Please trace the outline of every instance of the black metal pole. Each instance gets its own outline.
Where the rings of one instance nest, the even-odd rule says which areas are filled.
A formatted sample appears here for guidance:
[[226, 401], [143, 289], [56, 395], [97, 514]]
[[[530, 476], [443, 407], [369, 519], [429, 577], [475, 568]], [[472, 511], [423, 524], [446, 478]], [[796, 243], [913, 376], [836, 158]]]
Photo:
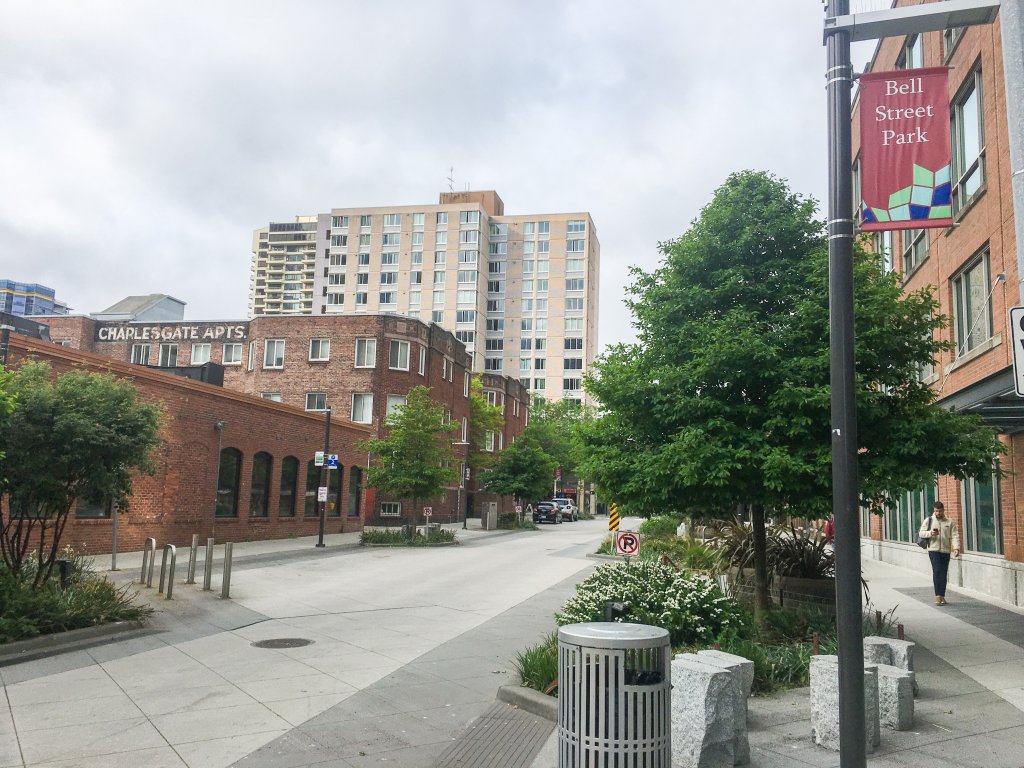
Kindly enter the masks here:
[[[828, 217], [831, 400], [833, 502], [838, 644], [840, 759], [840, 768], [864, 768], [866, 764], [861, 578], [857, 483], [857, 437], [854, 346], [853, 215], [851, 137], [851, 103], [852, 73], [849, 35], [845, 32], [832, 32], [827, 39], [827, 89], [829, 136], [829, 194]], [[830, 0], [827, 7], [827, 17], [845, 16], [849, 11], [849, 0]]]
[[12, 330], [10, 326], [4, 325], [0, 331], [0, 367], [6, 367], [10, 342], [10, 334]]
[[[325, 412], [324, 445], [324, 459], [321, 471], [321, 487], [326, 487], [328, 490], [328, 498], [330, 485], [329, 480], [330, 473], [329, 464], [329, 448], [331, 416], [331, 407], [326, 407]], [[326, 513], [327, 509], [328, 499], [325, 500], [320, 503], [319, 528], [318, 542], [315, 546], [319, 548], [325, 547], [324, 539], [325, 531]]]

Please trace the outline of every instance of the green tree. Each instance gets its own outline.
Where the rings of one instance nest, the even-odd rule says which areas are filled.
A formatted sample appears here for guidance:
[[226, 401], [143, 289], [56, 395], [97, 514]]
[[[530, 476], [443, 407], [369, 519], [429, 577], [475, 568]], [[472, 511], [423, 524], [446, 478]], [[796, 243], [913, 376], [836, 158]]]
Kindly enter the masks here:
[[458, 479], [458, 471], [453, 465], [452, 436], [459, 426], [446, 421], [446, 413], [443, 405], [431, 399], [429, 386], [416, 386], [409, 390], [405, 404], [395, 409], [385, 420], [386, 433], [384, 437], [367, 441], [359, 445], [359, 449], [367, 451], [372, 457], [366, 480], [367, 485], [398, 499], [411, 499], [415, 510], [419, 501], [437, 496]]
[[[631, 303], [639, 342], [612, 347], [597, 363], [586, 385], [607, 411], [584, 429], [585, 459], [581, 470], [613, 499], [642, 514], [700, 510], [707, 514], [731, 514], [739, 507], [749, 509], [755, 541], [755, 606], [761, 610], [768, 602], [764, 555], [765, 509], [815, 517], [828, 514], [831, 504], [831, 473], [827, 245], [822, 224], [814, 219], [814, 201], [792, 193], [784, 182], [765, 173], [745, 172], [731, 175], [683, 236], [660, 246], [666, 261], [652, 274], [636, 271]], [[878, 503], [889, 493], [919, 488], [937, 473], [961, 477], [987, 474], [1000, 449], [996, 434], [977, 420], [941, 408], [918, 373], [948, 344], [932, 336], [946, 325], [930, 289], [903, 295], [897, 275], [881, 273], [876, 256], [855, 248], [857, 397], [860, 489], [867, 501]]]
[[49, 579], [68, 517], [78, 499], [94, 503], [122, 502], [130, 496], [134, 472], [152, 472], [151, 454], [158, 441], [159, 407], [141, 402], [131, 381], [80, 371], [66, 373], [52, 380], [50, 367], [43, 363], [26, 363], [15, 370], [7, 386], [15, 401], [14, 408], [6, 412], [0, 407], [0, 548], [4, 562], [14, 576], [19, 576], [29, 552], [35, 551], [40, 565], [32, 582], [35, 588]]
[[485, 450], [487, 433], [500, 431], [504, 423], [504, 416], [501, 408], [490, 404], [484, 394], [482, 384], [478, 376], [473, 376], [470, 386], [468, 440], [467, 463], [476, 478], [478, 470], [485, 469], [493, 465], [496, 456], [495, 452]]
[[540, 444], [533, 437], [524, 433], [510, 445], [502, 450], [492, 468], [486, 472], [481, 483], [484, 490], [502, 495], [509, 495], [518, 500], [527, 500], [546, 497], [549, 493], [556, 466], [556, 460], [541, 448]]

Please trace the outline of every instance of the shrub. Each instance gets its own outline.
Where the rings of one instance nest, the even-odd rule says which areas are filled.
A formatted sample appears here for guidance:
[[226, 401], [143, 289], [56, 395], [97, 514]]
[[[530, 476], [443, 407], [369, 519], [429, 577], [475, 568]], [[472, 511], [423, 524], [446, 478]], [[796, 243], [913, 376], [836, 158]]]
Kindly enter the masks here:
[[524, 515], [520, 521], [515, 513], [505, 513], [498, 516], [497, 521], [497, 528], [509, 530], [522, 529], [536, 530], [538, 528], [529, 517]]
[[518, 653], [514, 663], [522, 682], [522, 686], [542, 691], [547, 690], [552, 683], [557, 680], [559, 674], [557, 652], [558, 641], [556, 632], [552, 632], [544, 641], [537, 645], [529, 647], [524, 651]]
[[624, 602], [630, 610], [623, 620], [664, 627], [669, 632], [672, 644], [712, 643], [738, 627], [736, 604], [722, 593], [715, 581], [704, 576], [690, 575], [654, 561], [641, 560], [634, 563], [603, 565], [576, 587], [576, 595], [566, 602], [555, 618], [560, 625], [603, 620], [605, 601]]
[[393, 529], [383, 530], [364, 530], [360, 537], [360, 544], [367, 544], [401, 546], [425, 546], [442, 543], [457, 543], [455, 532], [447, 529], [431, 527], [429, 538], [417, 532], [410, 537], [406, 531]]
[[652, 537], [666, 537], [675, 536], [679, 523], [676, 518], [669, 516], [656, 516], [645, 520], [641, 524], [639, 528], [639, 533], [645, 536]]
[[692, 571], [718, 573], [724, 568], [723, 556], [719, 550], [695, 539], [675, 536], [671, 538], [646, 538], [641, 545], [641, 557], [655, 559], [666, 556], [676, 567]]

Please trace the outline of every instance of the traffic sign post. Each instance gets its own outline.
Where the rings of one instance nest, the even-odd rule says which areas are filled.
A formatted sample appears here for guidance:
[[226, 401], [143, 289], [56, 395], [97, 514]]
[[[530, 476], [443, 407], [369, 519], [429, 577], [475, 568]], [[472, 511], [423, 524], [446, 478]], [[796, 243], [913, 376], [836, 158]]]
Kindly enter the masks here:
[[621, 531], [615, 533], [615, 549], [616, 553], [627, 558], [638, 556], [640, 547], [640, 539], [639, 534], [631, 531]]
[[337, 454], [330, 454], [327, 458], [327, 465], [329, 469], [338, 469], [339, 465], [339, 459]]
[[1015, 391], [1018, 396], [1024, 397], [1024, 307], [1019, 306], [1010, 309], [1010, 325], [1013, 350], [1013, 367], [1015, 387]]
[[618, 532], [620, 520], [616, 504], [612, 503], [609, 508], [608, 530], [612, 532]]
[[318, 467], [323, 467], [325, 462], [325, 453], [322, 451], [315, 452], [314, 465]]
[[432, 515], [432, 507], [424, 507], [423, 511], [423, 515], [424, 517], [429, 519]]
[[319, 486], [317, 498], [318, 502], [326, 502], [328, 498], [328, 486]]

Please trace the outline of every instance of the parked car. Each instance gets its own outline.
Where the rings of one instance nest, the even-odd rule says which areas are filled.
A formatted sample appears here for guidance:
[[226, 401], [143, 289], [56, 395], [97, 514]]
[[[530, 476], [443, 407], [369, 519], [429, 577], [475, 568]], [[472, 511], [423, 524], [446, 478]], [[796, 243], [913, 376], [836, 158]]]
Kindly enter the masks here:
[[549, 522], [557, 524], [562, 523], [563, 519], [563, 513], [560, 507], [552, 501], [542, 501], [534, 504], [532, 518], [534, 523]]
[[574, 504], [571, 499], [561, 497], [552, 499], [553, 503], [559, 506], [560, 509], [564, 518], [574, 522], [577, 521], [579, 516], [578, 509]]

